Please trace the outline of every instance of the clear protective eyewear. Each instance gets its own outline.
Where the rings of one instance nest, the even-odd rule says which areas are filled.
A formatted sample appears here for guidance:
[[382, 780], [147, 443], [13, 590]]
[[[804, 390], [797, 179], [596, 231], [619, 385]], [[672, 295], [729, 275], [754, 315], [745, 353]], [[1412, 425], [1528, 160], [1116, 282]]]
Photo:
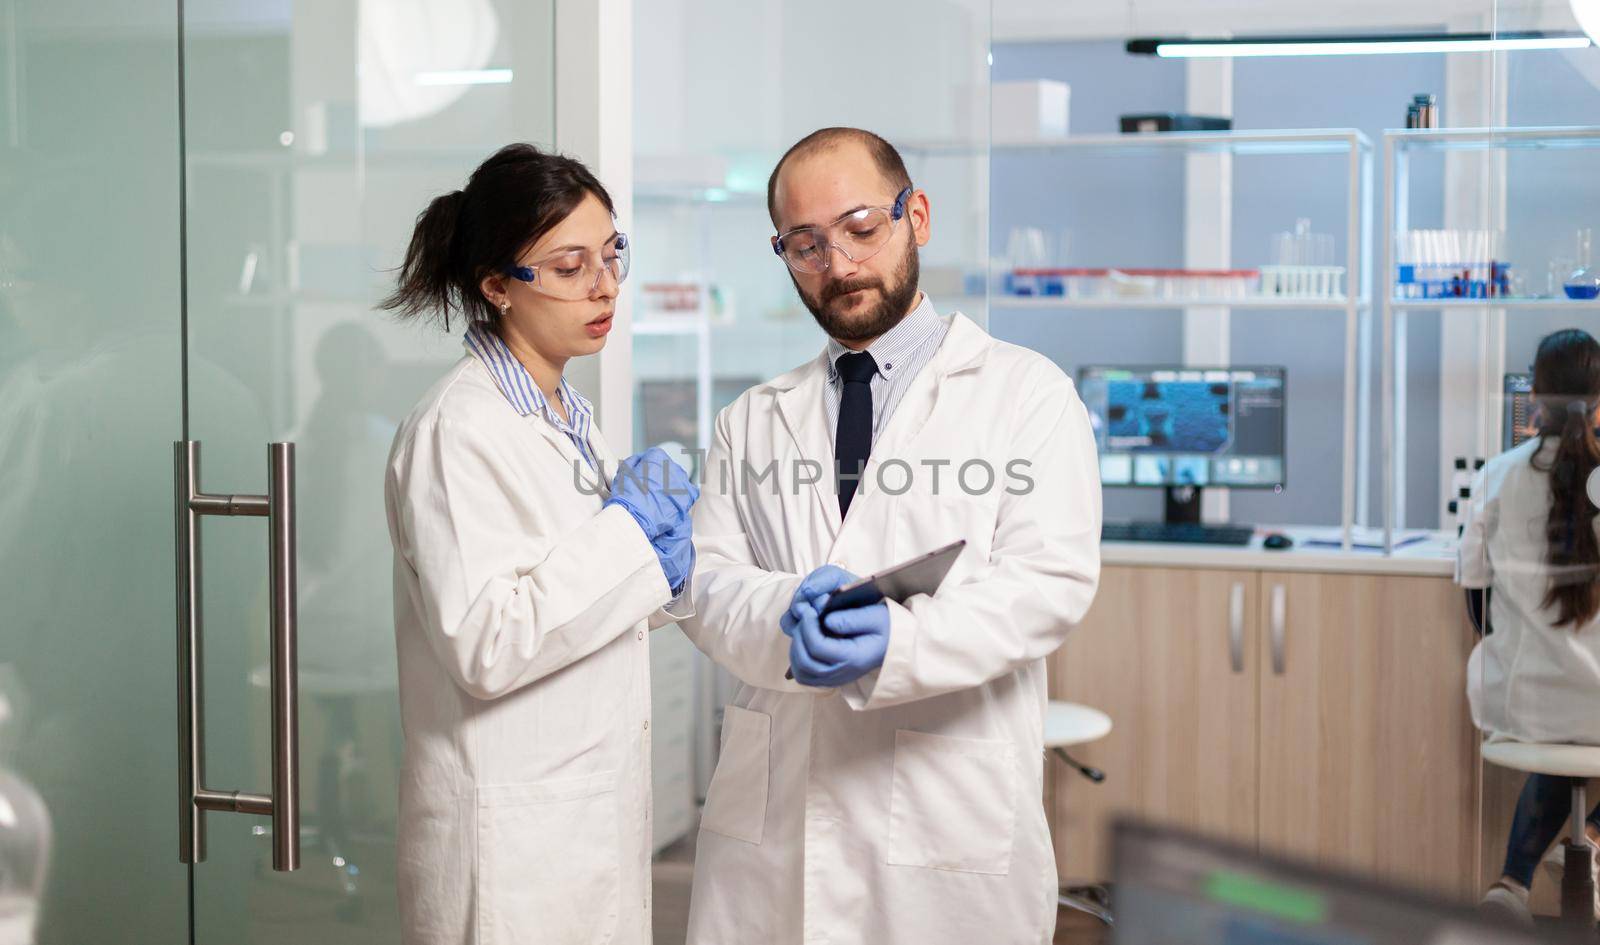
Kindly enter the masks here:
[[587, 299], [595, 293], [604, 275], [609, 272], [619, 286], [628, 274], [631, 251], [630, 242], [626, 234], [618, 233], [598, 251], [583, 249], [570, 250], [544, 259], [534, 264], [508, 267], [503, 274], [528, 284], [541, 292], [554, 298], [571, 301]]
[[892, 206], [863, 208], [846, 214], [827, 226], [812, 226], [798, 227], [772, 238], [773, 251], [798, 273], [816, 274], [827, 271], [831, 263], [832, 250], [837, 250], [852, 262], [859, 263], [877, 254], [890, 240], [898, 223], [904, 216], [913, 189], [907, 186], [897, 196]]

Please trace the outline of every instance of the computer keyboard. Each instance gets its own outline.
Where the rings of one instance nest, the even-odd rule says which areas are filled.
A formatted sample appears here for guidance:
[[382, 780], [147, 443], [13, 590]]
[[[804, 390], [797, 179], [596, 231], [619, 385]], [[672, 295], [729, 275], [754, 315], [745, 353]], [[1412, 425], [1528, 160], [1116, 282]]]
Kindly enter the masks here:
[[1102, 541], [1113, 541], [1191, 543], [1238, 546], [1249, 545], [1256, 530], [1250, 526], [1233, 526], [1136, 522], [1132, 523], [1104, 523], [1102, 531]]

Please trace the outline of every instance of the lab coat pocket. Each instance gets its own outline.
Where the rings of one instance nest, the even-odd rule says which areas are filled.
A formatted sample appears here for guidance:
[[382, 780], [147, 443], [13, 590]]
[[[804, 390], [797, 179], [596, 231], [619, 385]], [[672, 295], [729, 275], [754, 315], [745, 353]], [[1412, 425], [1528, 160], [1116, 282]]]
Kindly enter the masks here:
[[1016, 813], [1016, 779], [1015, 748], [1012, 742], [938, 735], [899, 729], [896, 733], [889, 819], [887, 864], [1003, 875], [1009, 873]]
[[537, 942], [608, 943], [615, 936], [620, 906], [619, 843], [616, 803], [617, 772], [613, 771], [578, 777], [478, 788], [478, 941], [483, 945], [514, 945]]
[[769, 785], [770, 715], [730, 705], [724, 713], [720, 756], [709, 788], [701, 828], [735, 839], [755, 844], [762, 843]]

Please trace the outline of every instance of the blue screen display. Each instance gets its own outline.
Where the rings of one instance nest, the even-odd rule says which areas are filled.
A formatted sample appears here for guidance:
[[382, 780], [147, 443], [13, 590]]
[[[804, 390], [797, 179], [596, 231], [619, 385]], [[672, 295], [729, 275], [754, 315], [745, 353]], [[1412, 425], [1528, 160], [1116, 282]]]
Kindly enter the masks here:
[[1285, 423], [1284, 373], [1281, 368], [1198, 369], [1175, 367], [1101, 367], [1086, 367], [1079, 374], [1079, 389], [1090, 414], [1100, 455], [1102, 480], [1105, 485], [1167, 486], [1172, 485], [1222, 485], [1234, 487], [1275, 487], [1284, 484]]

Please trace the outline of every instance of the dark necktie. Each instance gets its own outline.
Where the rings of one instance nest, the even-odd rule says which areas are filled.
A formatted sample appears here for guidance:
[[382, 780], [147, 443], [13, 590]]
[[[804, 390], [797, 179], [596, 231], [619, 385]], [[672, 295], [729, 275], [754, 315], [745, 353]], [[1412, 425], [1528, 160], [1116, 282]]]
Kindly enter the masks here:
[[860, 352], [841, 355], [836, 362], [836, 368], [843, 382], [836, 434], [836, 478], [841, 519], [846, 515], [871, 450], [873, 408], [870, 381], [877, 371], [877, 364], [870, 353]]

